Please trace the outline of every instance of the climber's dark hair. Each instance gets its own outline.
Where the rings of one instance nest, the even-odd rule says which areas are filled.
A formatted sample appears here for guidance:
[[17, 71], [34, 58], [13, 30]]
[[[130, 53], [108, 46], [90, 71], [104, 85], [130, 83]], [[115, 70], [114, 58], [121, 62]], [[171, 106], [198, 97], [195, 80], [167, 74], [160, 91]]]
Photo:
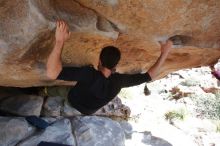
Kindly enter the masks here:
[[108, 47], [104, 47], [101, 52], [100, 55], [100, 59], [103, 67], [105, 67], [111, 70], [112, 69], [117, 65], [121, 57], [121, 54], [119, 49], [113, 46], [106, 46]]

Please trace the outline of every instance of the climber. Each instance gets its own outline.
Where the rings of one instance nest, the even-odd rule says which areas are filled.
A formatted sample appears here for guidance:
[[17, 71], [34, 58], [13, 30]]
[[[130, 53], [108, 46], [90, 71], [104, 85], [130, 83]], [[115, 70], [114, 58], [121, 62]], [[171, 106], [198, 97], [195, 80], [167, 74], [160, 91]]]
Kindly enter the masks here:
[[156, 78], [162, 65], [165, 61], [171, 49], [173, 42], [168, 40], [166, 43], [161, 43], [161, 54], [154, 65], [145, 73], [130, 74], [120, 74], [115, 72], [116, 68], [121, 56], [119, 49], [113, 46], [108, 46], [103, 48], [100, 54], [97, 70], [90, 66], [80, 67], [62, 67], [61, 54], [64, 43], [70, 36], [68, 25], [63, 21], [57, 21], [57, 26], [55, 36], [55, 44], [53, 49], [48, 58], [46, 66], [46, 73], [48, 78], [53, 80], [57, 79], [69, 81], [77, 81], [77, 84], [71, 88], [68, 94], [68, 100], [71, 106], [76, 109], [82, 114], [89, 115], [94, 113], [113, 99], [119, 92], [121, 88], [133, 86], [138, 85], [142, 83], [149, 82]]

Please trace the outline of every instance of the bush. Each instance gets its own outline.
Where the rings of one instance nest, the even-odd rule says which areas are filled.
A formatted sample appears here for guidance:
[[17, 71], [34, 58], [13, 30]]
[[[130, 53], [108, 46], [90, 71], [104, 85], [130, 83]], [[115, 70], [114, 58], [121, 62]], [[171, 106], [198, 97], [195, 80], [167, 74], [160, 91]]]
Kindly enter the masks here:
[[171, 95], [169, 96], [170, 100], [174, 100], [172, 99], [178, 100], [184, 97], [188, 97], [191, 93], [185, 92], [183, 92], [179, 89], [181, 88], [175, 87], [173, 87], [170, 91]]
[[176, 120], [182, 120], [183, 121], [184, 120], [186, 116], [186, 112], [185, 109], [178, 109], [180, 110], [175, 110], [169, 111], [165, 113], [165, 119], [169, 121], [170, 124], [173, 124], [173, 121]]
[[200, 114], [198, 115], [202, 118], [207, 118], [215, 120], [219, 120], [220, 118], [220, 96], [219, 92], [218, 92], [214, 94], [210, 93], [196, 94], [192, 94], [191, 96], [192, 100], [196, 106], [195, 111]]

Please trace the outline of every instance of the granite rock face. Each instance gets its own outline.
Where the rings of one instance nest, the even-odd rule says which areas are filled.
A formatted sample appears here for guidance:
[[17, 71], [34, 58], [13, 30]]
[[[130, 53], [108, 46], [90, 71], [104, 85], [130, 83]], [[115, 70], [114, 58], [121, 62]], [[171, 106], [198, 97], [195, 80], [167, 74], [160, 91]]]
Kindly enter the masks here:
[[86, 146], [90, 145], [103, 146], [103, 145], [108, 146], [124, 146], [125, 144], [124, 145], [125, 136], [123, 131], [119, 123], [108, 118], [92, 116], [86, 116], [84, 117], [78, 117], [73, 119], [72, 122], [73, 128], [76, 138], [77, 144], [81, 146]]
[[[52, 97], [48, 97], [43, 106], [42, 112], [44, 116], [53, 117], [58, 117], [62, 116], [65, 117], [80, 116], [78, 115], [82, 116], [82, 114], [77, 110], [71, 106], [69, 102], [62, 97], [58, 96], [50, 96]], [[110, 102], [95, 113], [93, 115], [99, 116], [112, 117], [116, 117], [120, 118], [125, 119], [129, 117], [131, 112], [129, 107], [123, 104], [122, 103], [120, 98], [116, 97]]]
[[128, 118], [130, 116], [131, 112], [130, 108], [124, 104], [122, 102], [120, 98], [118, 97], [116, 97], [106, 105], [100, 109], [95, 113], [95, 115], [113, 117], [117, 117]]
[[42, 119], [52, 124], [43, 130], [35, 128], [33, 125], [28, 124], [25, 118], [19, 117], [0, 117], [0, 129], [1, 127], [0, 136], [0, 142], [1, 146], [37, 146], [41, 142], [49, 142], [74, 146], [80, 145], [81, 146], [95, 145], [98, 146], [124, 146], [125, 137], [124, 132], [119, 123], [108, 118], [103, 117], [89, 116], [85, 117], [81, 116], [70, 118], [71, 119], [61, 118], [56, 119], [54, 118], [44, 118]]
[[0, 111], [2, 111], [11, 114], [19, 116], [29, 116], [33, 115], [40, 116], [41, 112], [41, 110], [43, 103], [43, 97], [34, 95], [30, 95], [20, 94], [20, 95], [8, 97], [1, 102], [0, 105]]
[[220, 0], [203, 1], [199, 0], [176, 0], [172, 1], [160, 0], [149, 1], [139, 0], [132, 1], [122, 0], [68, 0], [64, 1], [54, 0], [2, 0], [0, 4], [0, 73], [1, 77], [0, 82], [0, 86], [18, 86], [22, 87], [58, 84], [65, 84], [62, 82], [58, 82], [47, 81], [45, 74], [45, 63], [50, 52], [53, 46], [54, 38], [55, 20], [62, 19], [68, 22], [72, 33], [71, 37], [65, 45], [62, 56], [64, 64], [76, 66], [81, 66], [90, 64], [97, 66], [99, 53], [102, 47], [109, 45], [114, 45], [120, 48], [122, 52], [122, 59], [118, 67], [118, 72], [124, 72], [133, 73], [147, 70], [155, 61], [160, 53], [158, 41], [164, 40], [173, 37], [176, 45], [170, 54], [164, 66], [161, 70], [161, 76], [180, 69], [213, 64], [220, 58]]
[[52, 142], [61, 144], [72, 145], [70, 146], [75, 146], [75, 140], [73, 134], [72, 135], [71, 125], [70, 121], [67, 119], [63, 119], [56, 122], [52, 125], [48, 127], [43, 131], [39, 132], [32, 136], [22, 142], [17, 145], [20, 146], [37, 146], [41, 141]]
[[23, 139], [24, 139], [28, 136], [29, 136], [34, 132], [34, 128], [30, 126], [24, 118], [8, 117], [0, 117], [0, 145], [3, 146], [13, 146], [17, 144], [17, 143]]
[[43, 115], [46, 116], [57, 117], [61, 116], [61, 111], [63, 103], [63, 99], [61, 97], [57, 96], [53, 97], [48, 97], [44, 104], [43, 109]]

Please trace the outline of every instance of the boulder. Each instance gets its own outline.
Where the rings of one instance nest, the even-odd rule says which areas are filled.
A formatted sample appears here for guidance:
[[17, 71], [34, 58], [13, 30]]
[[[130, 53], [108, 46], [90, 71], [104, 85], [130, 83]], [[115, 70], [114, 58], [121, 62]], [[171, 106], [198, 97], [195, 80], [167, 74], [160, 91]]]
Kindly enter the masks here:
[[[61, 116], [68, 117], [81, 115], [81, 113], [72, 107], [69, 102], [68, 102], [66, 97], [67, 97], [69, 91], [69, 87], [63, 86], [59, 86], [61, 87], [51, 87], [47, 88], [47, 92], [49, 97], [46, 99], [43, 108], [43, 115], [46, 116], [50, 116], [54, 117]], [[120, 98], [118, 97], [116, 97], [110, 102], [95, 113], [93, 114], [96, 115], [102, 116], [113, 117], [127, 118], [129, 117], [131, 112], [129, 107], [123, 104], [122, 103]]]
[[76, 109], [72, 107], [70, 103], [66, 100], [65, 99], [63, 106], [62, 112], [62, 116], [69, 117], [76, 116], [80, 116], [81, 115], [82, 117], [82, 114]]
[[115, 98], [106, 105], [100, 109], [95, 113], [95, 115], [104, 116], [111, 117], [115, 117], [128, 118], [130, 116], [131, 112], [129, 107], [123, 104], [122, 103], [121, 99], [118, 97]]
[[13, 146], [17, 144], [17, 143], [23, 139], [24, 139], [29, 136], [34, 132], [34, 128], [28, 125], [28, 124], [24, 118], [6, 117], [0, 117], [0, 145], [3, 146]]
[[17, 145], [20, 146], [36, 146], [42, 141], [52, 142], [56, 143], [69, 145], [73, 146], [77, 146], [75, 144], [75, 140], [73, 136], [71, 128], [71, 124], [69, 120], [67, 119], [63, 119], [59, 120], [50, 126], [48, 127], [43, 131], [41, 131], [30, 137], [26, 139]]
[[49, 81], [45, 74], [45, 64], [49, 54], [53, 48], [55, 23], [56, 19], [63, 19], [69, 24], [72, 34], [70, 39], [66, 43], [62, 55], [63, 63], [74, 66], [81, 66], [91, 64], [97, 66], [99, 54], [102, 47], [109, 45], [114, 45], [120, 48], [122, 55], [117, 71], [123, 73], [132, 73], [146, 71], [156, 60], [159, 56], [160, 51], [158, 41], [163, 41], [171, 37], [175, 42], [175, 49], [172, 50], [166, 62], [161, 70], [160, 77], [164, 76], [171, 72], [181, 69], [214, 64], [220, 57], [220, 28], [219, 30], [220, 23], [219, 19], [220, 13], [220, 0], [209, 1], [191, 0], [182, 0], [166, 1], [156, 0], [152, 1], [102, 0], [92, 0], [94, 1], [82, 0], [63, 1], [55, 0], [8, 0], [0, 2], [0, 73], [1, 77], [0, 82], [0, 86], [14, 86], [25, 87], [32, 86], [66, 84], [60, 81]]
[[[117, 97], [114, 99], [106, 105], [101, 108], [96, 112], [92, 115], [100, 116], [113, 117], [117, 118], [121, 118], [125, 119], [129, 117], [131, 112], [129, 107], [123, 104], [122, 103], [120, 98]], [[65, 100], [64, 105], [62, 111], [62, 116], [68, 116], [66, 117], [77, 116], [82, 115], [79, 111], [74, 108], [66, 101]]]
[[86, 116], [84, 117], [77, 117], [72, 119], [73, 130], [75, 134], [77, 143], [77, 145], [84, 146], [94, 146], [92, 145], [99, 146], [124, 146], [125, 144], [124, 145], [125, 136], [123, 131], [119, 123], [108, 118], [93, 116]]
[[34, 95], [28, 95], [23, 94], [19, 95], [15, 95], [7, 98], [0, 103], [0, 111], [11, 114], [21, 116], [27, 116], [34, 115], [39, 116], [41, 114], [41, 110], [43, 102], [43, 97]]
[[87, 116], [83, 117], [77, 117], [72, 119], [72, 127], [75, 134], [76, 138], [77, 145], [84, 146], [92, 145], [101, 146], [111, 146], [115, 145], [120, 146], [124, 146], [125, 135], [119, 123], [108, 118], [93, 116]]
[[126, 140], [127, 139], [131, 139], [132, 138], [132, 134], [134, 130], [133, 129], [132, 125], [126, 121], [119, 121], [119, 123], [125, 135]]
[[54, 96], [56, 97], [48, 97], [45, 102], [43, 106], [43, 115], [46, 116], [58, 117], [61, 116], [61, 113], [63, 105], [64, 100], [63, 98], [59, 96]]

